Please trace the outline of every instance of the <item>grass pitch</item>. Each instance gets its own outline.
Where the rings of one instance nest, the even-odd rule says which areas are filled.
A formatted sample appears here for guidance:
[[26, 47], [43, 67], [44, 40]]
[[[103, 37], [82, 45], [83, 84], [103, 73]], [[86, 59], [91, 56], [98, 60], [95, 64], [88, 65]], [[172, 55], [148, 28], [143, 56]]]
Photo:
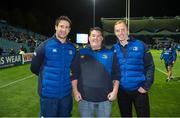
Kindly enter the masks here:
[[[0, 117], [38, 117], [39, 115], [39, 97], [37, 93], [37, 76], [33, 75], [30, 71], [29, 68], [30, 64], [25, 64], [25, 65], [8, 68], [2, 69], [0, 69]], [[165, 81], [167, 76], [165, 68], [163, 62], [161, 65], [159, 57], [160, 55], [160, 51], [154, 50], [152, 50], [153, 57], [155, 64], [156, 69], [155, 74], [155, 80], [149, 92], [151, 111], [151, 116], [154, 117], [180, 117], [180, 82], [180, 56], [179, 54], [176, 62], [173, 68], [173, 74], [175, 78], [169, 82]], [[112, 111], [112, 117], [116, 117], [120, 116], [119, 109], [116, 101], [113, 102]], [[77, 108], [77, 103], [75, 102], [74, 101], [72, 115], [73, 117], [77, 117], [79, 116]], [[135, 112], [134, 115], [135, 117]]]

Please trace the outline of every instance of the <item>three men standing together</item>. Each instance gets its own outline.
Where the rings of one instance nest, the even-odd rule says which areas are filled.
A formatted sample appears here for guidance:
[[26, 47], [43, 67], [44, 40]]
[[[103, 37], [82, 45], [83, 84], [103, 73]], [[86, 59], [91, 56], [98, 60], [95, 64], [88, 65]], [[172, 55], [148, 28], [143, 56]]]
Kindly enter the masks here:
[[[70, 117], [72, 108], [71, 82], [75, 100], [78, 101], [78, 108], [81, 117], [93, 117], [95, 112], [97, 117], [110, 117], [112, 101], [117, 97], [121, 115], [128, 117], [132, 116], [132, 103], [134, 103], [137, 114], [137, 116], [146, 117], [150, 116], [150, 110], [149, 105], [148, 92], [154, 80], [154, 63], [150, 51], [144, 43], [128, 36], [128, 29], [124, 21], [117, 21], [114, 26], [114, 32], [119, 41], [114, 45], [112, 51], [103, 47], [103, 31], [98, 27], [90, 28], [89, 37], [90, 47], [81, 49], [76, 53], [75, 47], [71, 44], [67, 38], [71, 28], [71, 22], [69, 18], [65, 16], [61, 16], [56, 20], [55, 29], [56, 30], [55, 35], [40, 45], [36, 50], [32, 60], [31, 69], [32, 72], [39, 76], [40, 111], [40, 115], [44, 117], [61, 117], [65, 116]], [[70, 69], [72, 74], [70, 80]]]

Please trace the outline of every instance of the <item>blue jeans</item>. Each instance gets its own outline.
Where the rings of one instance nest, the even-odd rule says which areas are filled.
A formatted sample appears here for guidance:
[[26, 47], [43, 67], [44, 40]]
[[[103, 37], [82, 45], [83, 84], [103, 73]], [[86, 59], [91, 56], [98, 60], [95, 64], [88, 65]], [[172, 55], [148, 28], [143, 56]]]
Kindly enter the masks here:
[[49, 98], [45, 97], [41, 97], [40, 100], [40, 117], [69, 117], [71, 116], [72, 106], [72, 97], [73, 96], [69, 95], [67, 96], [66, 96], [61, 99]]
[[83, 100], [81, 100], [78, 104], [78, 110], [79, 112], [81, 117], [94, 117], [95, 114], [96, 116], [97, 117], [110, 117], [111, 113], [112, 106], [112, 102], [108, 101], [98, 102], [90, 102]]

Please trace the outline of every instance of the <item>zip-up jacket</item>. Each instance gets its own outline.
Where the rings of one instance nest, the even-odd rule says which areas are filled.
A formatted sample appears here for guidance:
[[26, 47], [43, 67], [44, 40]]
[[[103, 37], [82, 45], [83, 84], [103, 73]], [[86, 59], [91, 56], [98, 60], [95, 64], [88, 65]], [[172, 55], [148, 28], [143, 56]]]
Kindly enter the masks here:
[[[143, 87], [145, 90], [149, 90], [149, 89], [153, 82], [154, 78], [154, 64], [151, 53], [150, 53], [149, 49], [146, 48], [148, 47], [145, 47], [144, 43], [138, 40], [134, 39], [130, 40], [128, 40], [128, 44], [125, 47], [121, 46], [121, 44], [119, 42], [114, 45], [113, 49], [117, 56], [120, 68], [121, 68], [120, 75], [121, 73], [120, 82], [120, 88], [126, 91], [134, 91], [138, 89], [139, 87]], [[123, 49], [124, 47], [124, 51]]]
[[104, 49], [97, 50], [95, 51], [90, 48], [83, 48], [85, 49], [80, 49], [79, 53], [78, 53], [73, 61], [72, 68], [72, 76], [71, 78], [72, 80], [77, 79], [78, 81], [78, 91], [80, 92], [83, 99], [91, 102], [99, 102], [106, 101], [107, 99], [107, 95], [112, 91], [113, 87], [113, 80], [119, 80], [119, 68], [118, 64], [117, 59], [113, 51], [106, 49], [102, 48]]
[[170, 47], [171, 48], [163, 48], [163, 51], [162, 51], [160, 59], [162, 60], [163, 58], [166, 64], [170, 64], [174, 61], [176, 61], [177, 53], [176, 55], [176, 50]]
[[55, 98], [62, 98], [67, 95], [71, 94], [71, 89], [70, 72], [70, 68], [72, 60], [75, 54], [75, 47], [67, 40], [69, 39], [65, 40], [68, 41], [66, 43], [62, 43], [54, 36], [49, 39], [41, 44], [36, 50], [33, 57], [31, 67], [31, 71], [37, 75], [39, 76], [39, 81], [38, 85], [39, 95], [44, 97]]

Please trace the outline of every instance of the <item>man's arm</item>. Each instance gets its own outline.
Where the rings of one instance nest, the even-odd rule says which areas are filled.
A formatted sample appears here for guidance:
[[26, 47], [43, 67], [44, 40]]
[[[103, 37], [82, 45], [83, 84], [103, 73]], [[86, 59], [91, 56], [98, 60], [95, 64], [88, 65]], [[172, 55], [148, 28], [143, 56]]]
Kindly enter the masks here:
[[150, 88], [154, 80], [154, 73], [155, 67], [152, 55], [148, 47], [147, 46], [146, 44], [145, 46], [144, 59], [144, 63], [145, 75], [146, 79], [142, 87], [140, 87], [138, 91], [143, 93], [147, 92]]
[[109, 101], [112, 101], [116, 99], [119, 87], [119, 83], [120, 73], [119, 66], [117, 58], [115, 54], [113, 54], [113, 58], [112, 73], [113, 87], [113, 91], [108, 94], [108, 96], [107, 96]]
[[112, 101], [116, 99], [117, 97], [117, 95], [119, 87], [119, 80], [114, 80], [113, 84], [114, 82], [113, 87], [113, 91], [109, 93], [107, 97], [109, 101]]
[[73, 90], [74, 97], [77, 102], [80, 102], [78, 101], [82, 100], [82, 98], [80, 92], [78, 91], [77, 84], [78, 84], [78, 80], [75, 79], [71, 81]]
[[163, 57], [164, 49], [163, 49], [160, 56], [160, 60], [162, 61]]
[[173, 63], [175, 63], [177, 56], [176, 49], [173, 49]]
[[71, 65], [71, 81], [74, 97], [75, 99], [78, 103], [81, 99], [82, 101], [82, 98], [80, 92], [78, 90], [78, 86], [77, 88], [78, 83], [78, 79], [80, 75], [80, 59], [79, 55], [80, 57], [79, 53], [77, 53], [74, 58]]
[[30, 71], [37, 75], [39, 75], [40, 70], [42, 65], [44, 61], [44, 43], [40, 45], [35, 51], [33, 55], [33, 56], [30, 69], [32, 70]]

